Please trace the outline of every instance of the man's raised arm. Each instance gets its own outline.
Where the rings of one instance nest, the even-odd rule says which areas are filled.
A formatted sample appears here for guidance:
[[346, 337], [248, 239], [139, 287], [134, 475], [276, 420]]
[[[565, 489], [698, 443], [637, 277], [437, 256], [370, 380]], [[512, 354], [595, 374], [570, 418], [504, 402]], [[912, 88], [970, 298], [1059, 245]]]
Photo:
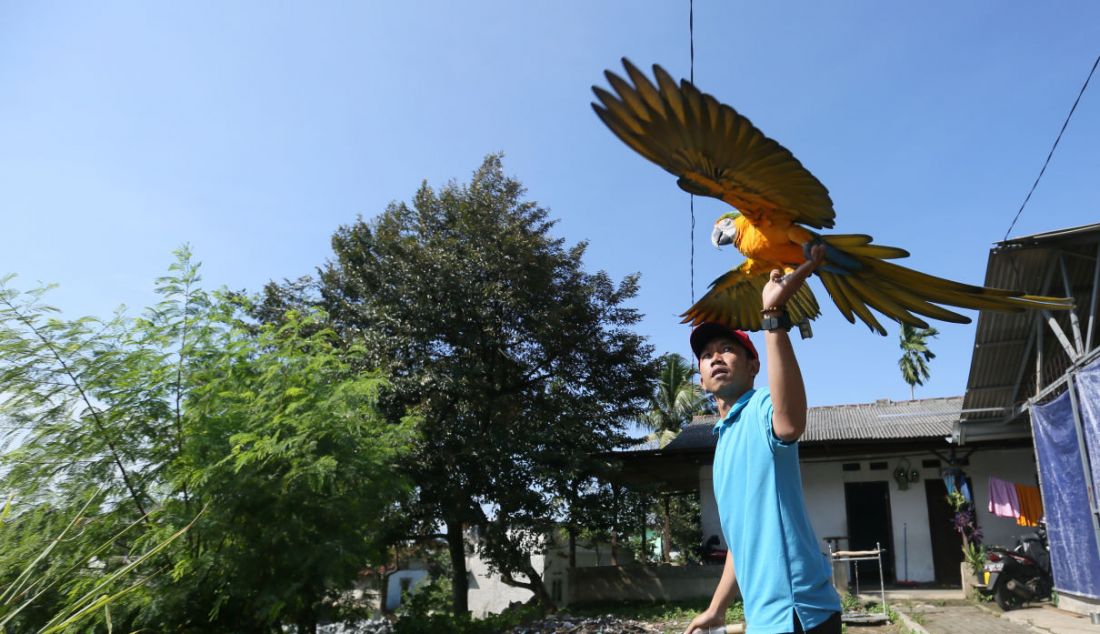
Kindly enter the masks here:
[[[798, 440], [806, 429], [807, 401], [804, 384], [788, 333], [780, 328], [765, 332], [765, 344], [768, 364], [768, 381], [773, 407], [773, 431], [780, 440], [791, 442]], [[765, 309], [764, 317], [778, 316], [783, 312], [786, 302], [801, 286], [823, 258], [825, 251], [823, 245], [816, 245], [811, 251], [812, 259], [802, 264], [788, 275], [783, 276], [779, 270], [772, 271], [771, 278], [763, 290], [762, 298]], [[767, 312], [767, 308], [776, 308], [776, 311]]]

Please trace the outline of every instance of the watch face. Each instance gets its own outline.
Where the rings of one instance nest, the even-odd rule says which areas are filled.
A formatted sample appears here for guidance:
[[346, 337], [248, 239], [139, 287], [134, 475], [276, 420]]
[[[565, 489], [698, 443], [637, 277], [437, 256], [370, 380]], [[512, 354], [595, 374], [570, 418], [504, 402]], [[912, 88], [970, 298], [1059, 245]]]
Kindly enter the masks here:
[[792, 325], [787, 314], [783, 314], [778, 317], [767, 317], [762, 320], [761, 327], [764, 330], [769, 331], [781, 329], [788, 330]]

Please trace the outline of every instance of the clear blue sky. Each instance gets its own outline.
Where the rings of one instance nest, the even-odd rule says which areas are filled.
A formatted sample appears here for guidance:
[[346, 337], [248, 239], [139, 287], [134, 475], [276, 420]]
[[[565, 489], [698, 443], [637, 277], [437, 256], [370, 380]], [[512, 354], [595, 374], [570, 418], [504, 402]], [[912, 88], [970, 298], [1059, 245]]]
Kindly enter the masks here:
[[[52, 299], [69, 314], [106, 314], [121, 302], [136, 310], [152, 301], [151, 284], [183, 241], [192, 244], [209, 285], [256, 290], [268, 280], [307, 274], [330, 256], [329, 237], [337, 225], [377, 214], [392, 200], [408, 200], [419, 184], [466, 180], [487, 153], [503, 151], [506, 170], [527, 184], [530, 198], [551, 209], [567, 241], [589, 240], [587, 266], [615, 276], [641, 271], [641, 329], [659, 350], [687, 353], [686, 330], [675, 317], [690, 303], [688, 198], [667, 174], [623, 146], [592, 114], [590, 87], [624, 55], [640, 65], [659, 63], [677, 77], [689, 74], [687, 1], [575, 2], [131, 2], [0, 2], [0, 272], [16, 272], [24, 289], [38, 281], [60, 283]], [[839, 232], [864, 232], [911, 251], [910, 266], [968, 282], [982, 282], [989, 245], [1001, 239], [1034, 179], [1100, 47], [1100, 3], [1090, 0], [1059, 2], [743, 2], [696, 0], [696, 84], [733, 106], [794, 152], [832, 192]], [[909, 398], [898, 372], [896, 334], [884, 339], [844, 321], [815, 281], [824, 312], [813, 340], [796, 343], [813, 405]], [[1082, 102], [1013, 236], [1100, 221], [1100, 81], [1097, 76]], [[931, 382], [917, 397], [961, 395], [967, 379], [974, 326], [942, 325]], [[721, 204], [697, 199], [695, 293], [741, 256], [709, 247], [708, 235]]]

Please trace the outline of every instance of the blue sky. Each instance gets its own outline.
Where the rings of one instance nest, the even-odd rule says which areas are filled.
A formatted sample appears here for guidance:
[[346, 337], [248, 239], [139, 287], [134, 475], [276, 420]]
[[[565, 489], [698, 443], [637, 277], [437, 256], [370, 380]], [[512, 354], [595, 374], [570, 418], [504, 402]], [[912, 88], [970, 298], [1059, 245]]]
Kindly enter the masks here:
[[[642, 291], [634, 304], [647, 315], [640, 328], [659, 350], [689, 354], [678, 316], [691, 300], [688, 198], [668, 174], [636, 155], [606, 130], [590, 110], [591, 87], [625, 55], [643, 67], [658, 62], [678, 78], [689, 73], [687, 0], [677, 1], [92, 3], [0, 2], [0, 273], [18, 273], [17, 286], [56, 281], [52, 301], [70, 314], [106, 314], [121, 303], [135, 311], [152, 301], [152, 281], [170, 262], [172, 248], [188, 241], [202, 262], [207, 285], [257, 290], [265, 281], [309, 273], [330, 256], [329, 237], [337, 225], [380, 213], [391, 200], [408, 200], [421, 182], [465, 181], [487, 153], [504, 152], [506, 170], [527, 184], [529, 197], [550, 209], [566, 241], [589, 240], [587, 266], [620, 277], [639, 270]], [[1001, 239], [1033, 181], [1100, 48], [1100, 2], [737, 2], [696, 0], [696, 84], [752, 119], [767, 134], [787, 146], [830, 189], [837, 212], [837, 232], [871, 233], [877, 241], [910, 249], [909, 266], [962, 281], [982, 282], [989, 246]], [[897, 335], [883, 338], [842, 320], [818, 283], [813, 281], [824, 311], [812, 340], [796, 343], [812, 406], [910, 397], [897, 369]], [[1100, 221], [1100, 78], [1093, 79], [1044, 178], [1011, 235], [1022, 235]], [[965, 389], [974, 327], [944, 324], [934, 346], [933, 378], [917, 397], [958, 395]], [[696, 199], [695, 295], [741, 256], [709, 246], [710, 224], [724, 210], [718, 202]]]

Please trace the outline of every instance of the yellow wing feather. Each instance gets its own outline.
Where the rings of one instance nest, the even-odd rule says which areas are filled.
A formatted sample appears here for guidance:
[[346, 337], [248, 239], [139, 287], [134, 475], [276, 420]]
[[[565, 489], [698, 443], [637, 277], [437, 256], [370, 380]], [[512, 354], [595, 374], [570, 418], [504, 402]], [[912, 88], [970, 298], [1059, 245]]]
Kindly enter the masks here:
[[[704, 322], [716, 322], [732, 328], [751, 331], [761, 329], [762, 291], [769, 278], [771, 270], [784, 267], [748, 259], [739, 266], [727, 272], [712, 282], [707, 293], [682, 315], [684, 323], [690, 323], [693, 327]], [[803, 285], [787, 303], [788, 314], [793, 323], [814, 319], [821, 313], [818, 304], [808, 285]]]
[[766, 136], [741, 114], [686, 81], [676, 82], [660, 66], [654, 66], [656, 85], [631, 63], [623, 59], [629, 82], [609, 71], [605, 74], [615, 94], [597, 87], [593, 89], [599, 103], [593, 103], [595, 111], [614, 134], [646, 158], [679, 177], [681, 186], [692, 193], [719, 198], [738, 208], [746, 217], [758, 220], [781, 215], [799, 223], [818, 228], [833, 227], [835, 214], [827, 189], [783, 146]]

